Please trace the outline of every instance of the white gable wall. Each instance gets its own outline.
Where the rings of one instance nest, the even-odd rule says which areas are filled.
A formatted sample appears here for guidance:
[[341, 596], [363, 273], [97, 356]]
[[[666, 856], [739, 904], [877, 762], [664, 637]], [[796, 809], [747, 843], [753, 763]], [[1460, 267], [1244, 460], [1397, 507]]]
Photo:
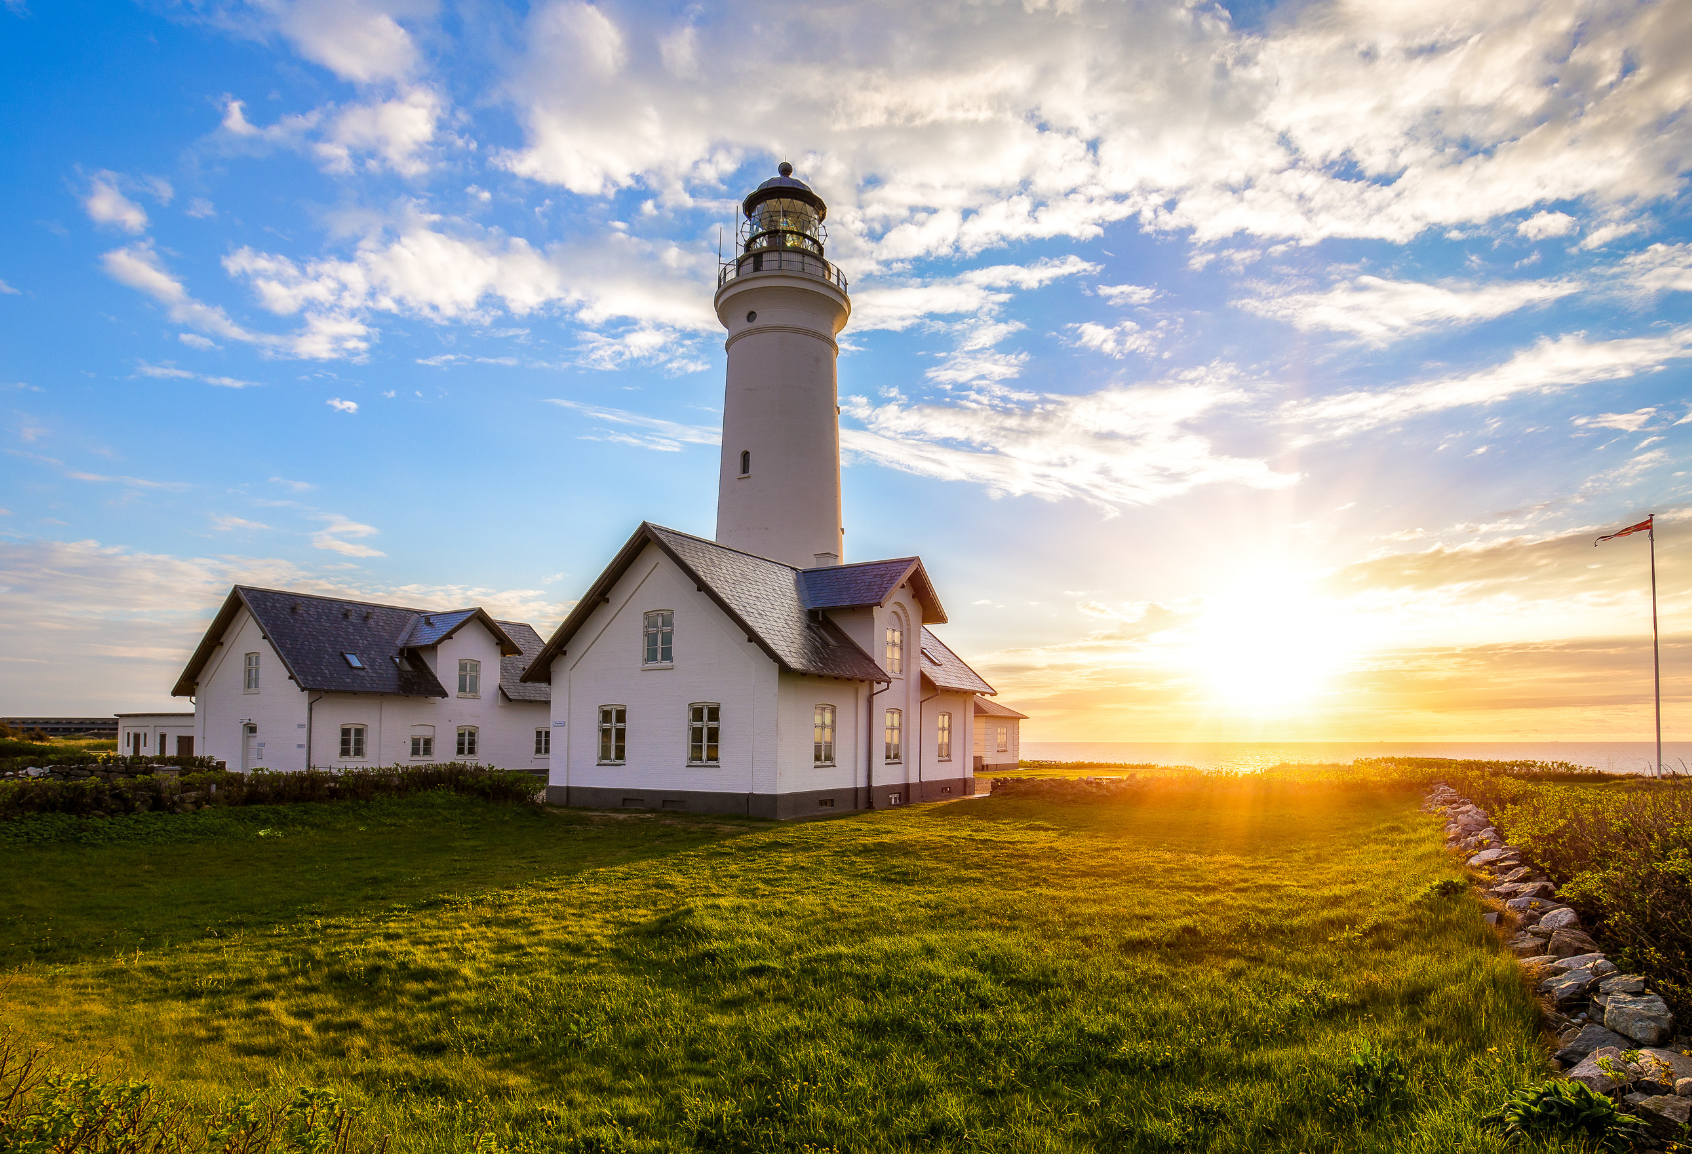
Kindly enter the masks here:
[[[306, 695], [290, 678], [280, 658], [248, 610], [239, 609], [219, 645], [200, 673], [195, 699], [196, 753], [224, 761], [230, 770], [253, 769], [298, 770], [306, 767], [305, 737]], [[259, 653], [259, 692], [245, 693], [244, 657], [247, 652]], [[243, 766], [243, 726], [249, 722], [257, 726], [250, 765]]]
[[[987, 768], [1015, 769], [1020, 757], [1019, 719], [986, 714], [982, 714], [975, 717], [975, 730], [974, 753], [982, 757]], [[1006, 727], [1008, 750], [1002, 752], [998, 748], [997, 734], [1000, 727]]]

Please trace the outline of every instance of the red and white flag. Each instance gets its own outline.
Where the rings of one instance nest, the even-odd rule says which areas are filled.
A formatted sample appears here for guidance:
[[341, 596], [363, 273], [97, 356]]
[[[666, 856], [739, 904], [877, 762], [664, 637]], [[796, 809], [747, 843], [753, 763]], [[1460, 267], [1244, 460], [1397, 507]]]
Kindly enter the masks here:
[[1599, 537], [1594, 542], [1595, 546], [1599, 543], [1639, 532], [1651, 532], [1653, 528], [1654, 513], [1645, 520], [1611, 534]]

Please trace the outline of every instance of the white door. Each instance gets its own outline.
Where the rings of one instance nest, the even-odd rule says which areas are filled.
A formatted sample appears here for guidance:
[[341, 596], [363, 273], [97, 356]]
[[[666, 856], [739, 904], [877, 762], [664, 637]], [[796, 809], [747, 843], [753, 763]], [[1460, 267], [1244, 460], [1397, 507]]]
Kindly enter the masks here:
[[244, 735], [243, 740], [242, 767], [243, 771], [251, 769], [262, 756], [262, 747], [257, 738], [258, 731], [256, 724], [246, 722], [243, 726]]

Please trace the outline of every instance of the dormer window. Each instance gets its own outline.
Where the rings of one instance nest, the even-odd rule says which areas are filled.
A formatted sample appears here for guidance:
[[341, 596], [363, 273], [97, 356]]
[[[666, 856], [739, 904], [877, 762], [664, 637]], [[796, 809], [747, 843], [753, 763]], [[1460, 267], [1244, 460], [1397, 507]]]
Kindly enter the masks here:
[[343, 652], [342, 655], [349, 667], [358, 670], [363, 670], [365, 667], [358, 655], [350, 652]]

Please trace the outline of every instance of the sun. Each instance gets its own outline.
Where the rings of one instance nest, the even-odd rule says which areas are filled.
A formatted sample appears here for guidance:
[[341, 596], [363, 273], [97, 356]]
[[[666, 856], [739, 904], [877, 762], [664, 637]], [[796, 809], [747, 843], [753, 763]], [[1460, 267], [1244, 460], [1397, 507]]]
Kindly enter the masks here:
[[1303, 581], [1288, 573], [1258, 572], [1224, 593], [1207, 597], [1197, 626], [1192, 656], [1195, 671], [1220, 703], [1249, 713], [1262, 714], [1309, 705], [1334, 690], [1336, 677], [1343, 666], [1347, 639], [1335, 604], [1313, 593]]

